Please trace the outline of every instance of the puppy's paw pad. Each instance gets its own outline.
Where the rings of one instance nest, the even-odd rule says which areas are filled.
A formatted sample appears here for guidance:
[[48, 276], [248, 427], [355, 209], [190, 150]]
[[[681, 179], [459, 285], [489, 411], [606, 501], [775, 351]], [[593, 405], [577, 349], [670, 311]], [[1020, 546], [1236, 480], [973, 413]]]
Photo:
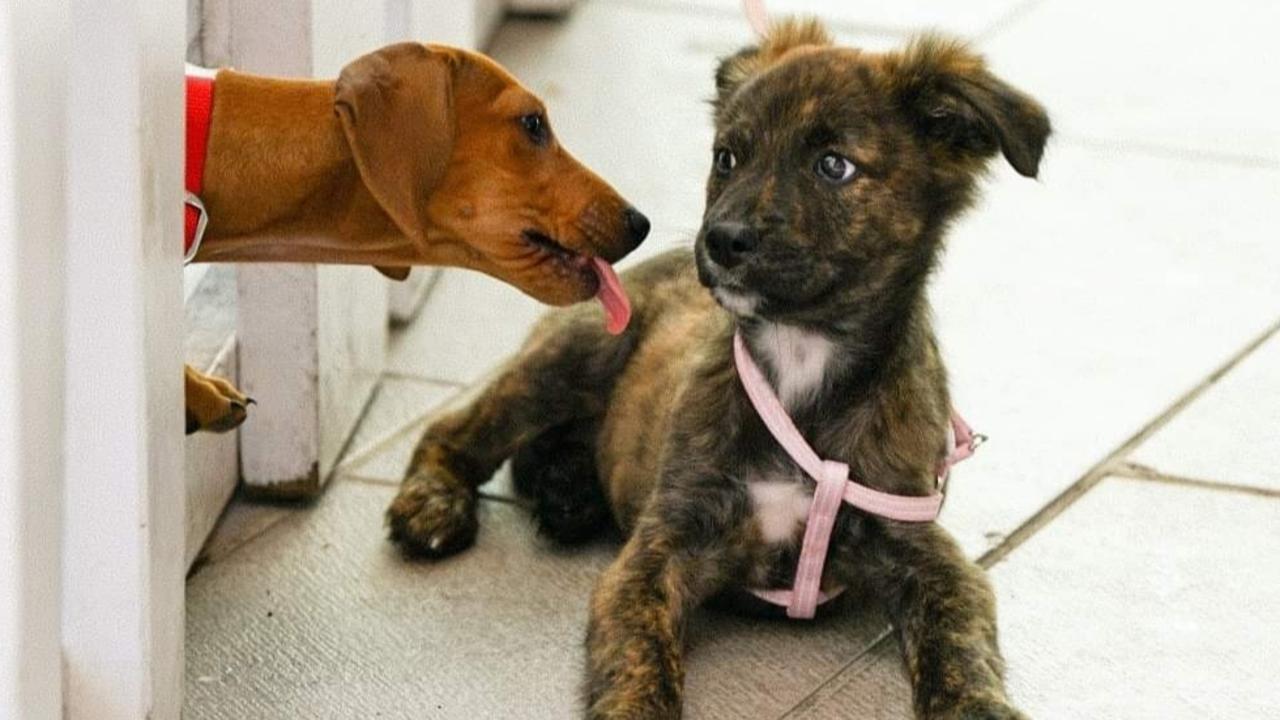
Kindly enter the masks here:
[[428, 475], [421, 474], [407, 479], [387, 512], [390, 536], [410, 556], [430, 558], [444, 557], [461, 551], [473, 543], [478, 529], [475, 492], [456, 481], [445, 480]]

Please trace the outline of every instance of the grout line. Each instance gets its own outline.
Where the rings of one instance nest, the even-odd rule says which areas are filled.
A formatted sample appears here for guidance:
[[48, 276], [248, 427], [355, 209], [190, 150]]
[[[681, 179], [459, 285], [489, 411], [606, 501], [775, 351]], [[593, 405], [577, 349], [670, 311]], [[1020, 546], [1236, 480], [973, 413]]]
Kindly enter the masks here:
[[1084, 135], [1075, 135], [1068, 133], [1055, 134], [1055, 141], [1090, 150], [1174, 160], [1206, 162], [1246, 169], [1269, 170], [1280, 170], [1280, 160], [1270, 157], [1188, 148], [1140, 140], [1092, 137]]
[[394, 481], [383, 478], [377, 478], [369, 476], [365, 476], [349, 472], [344, 472], [333, 476], [334, 481], [349, 481], [366, 485], [374, 485], [385, 488], [392, 488], [397, 487], [402, 483], [399, 481]]
[[[209, 565], [221, 563], [286, 524], [298, 515], [294, 511], [310, 509], [321, 500], [320, 496], [311, 499], [291, 500], [249, 500], [244, 497], [242, 487], [238, 487], [224, 509], [205, 543], [185, 575], [184, 581], [188, 581]], [[265, 524], [214, 554], [207, 553], [209, 542], [235, 503], [251, 504], [256, 507], [280, 509], [282, 512], [271, 518]], [[330, 484], [326, 482], [325, 489]]]
[[336, 455], [337, 459], [330, 471], [330, 476], [336, 473], [343, 465], [345, 459], [352, 450], [359, 429], [372, 413], [375, 403], [383, 391], [385, 384], [385, 379], [379, 375], [372, 390], [366, 398], [354, 424], [349, 429], [343, 442]]
[[[333, 481], [349, 481], [361, 484], [387, 488], [399, 487], [402, 481], [361, 475], [348, 472], [333, 476]], [[516, 506], [528, 510], [532, 510], [532, 503], [523, 499], [477, 489], [477, 497], [482, 500], [501, 503]]]
[[1117, 471], [1126, 457], [1139, 445], [1154, 434], [1219, 380], [1280, 330], [1280, 320], [1273, 323], [1196, 385], [1177, 399], [1167, 408], [1089, 470], [1074, 483], [1009, 534], [1001, 543], [981, 555], [976, 563], [987, 570], [1002, 560], [1059, 515], [1107, 476]]
[[534, 511], [533, 502], [520, 498], [497, 494], [481, 490], [477, 492], [479, 498], [486, 500], [515, 506], [530, 512]]
[[1199, 488], [1210, 490], [1234, 493], [1241, 493], [1256, 496], [1272, 498], [1280, 498], [1280, 490], [1244, 484], [1218, 481], [1168, 474], [1146, 465], [1129, 461], [1122, 461], [1114, 469], [1114, 475], [1126, 479]]
[[891, 627], [887, 627], [880, 632], [864, 649], [835, 671], [789, 708], [776, 718], [779, 720], [784, 720], [814, 701], [823, 690], [833, 684], [850, 669], [873, 653], [878, 652], [883, 643], [891, 639], [893, 631]]
[[371, 441], [363, 447], [353, 452], [336, 465], [333, 472], [345, 472], [371, 458], [379, 452], [388, 448], [409, 432], [419, 427], [433, 415], [435, 411], [428, 411], [415, 417], [403, 424], [396, 427], [382, 436]]
[[335, 466], [334, 472], [342, 471], [360, 464], [374, 455], [388, 447], [408, 432], [419, 427], [431, 418], [438, 414], [442, 408], [462, 391], [465, 387], [455, 387], [454, 392], [426, 411], [415, 416], [403, 423], [395, 427], [383, 435], [370, 441], [364, 446], [343, 457], [342, 461]]
[[441, 385], [459, 389], [467, 387], [466, 383], [456, 380], [442, 378], [399, 370], [391, 369], [387, 369], [382, 372], [383, 379], [389, 379], [416, 382], [426, 384]]
[[1025, 0], [996, 18], [986, 26], [971, 36], [971, 41], [976, 45], [983, 45], [1019, 21], [1042, 4], [1044, 0]]
[[[1280, 320], [1268, 327], [1131, 437], [1118, 448], [1090, 469], [1077, 481], [1006, 537], [1004, 541], [978, 558], [977, 563], [986, 570], [1002, 560], [1096, 485], [1108, 475], [1140, 480], [1209, 488], [1222, 491], [1241, 492], [1268, 497], [1280, 497], [1280, 491], [1244, 485], [1226, 484], [1162, 474], [1150, 468], [1124, 459], [1136, 447], [1160, 429], [1258, 348], [1280, 332]], [[890, 639], [893, 630], [887, 628], [861, 652], [834, 672], [780, 716], [777, 720], [783, 720], [814, 700], [819, 693], [834, 683], [852, 667]]]

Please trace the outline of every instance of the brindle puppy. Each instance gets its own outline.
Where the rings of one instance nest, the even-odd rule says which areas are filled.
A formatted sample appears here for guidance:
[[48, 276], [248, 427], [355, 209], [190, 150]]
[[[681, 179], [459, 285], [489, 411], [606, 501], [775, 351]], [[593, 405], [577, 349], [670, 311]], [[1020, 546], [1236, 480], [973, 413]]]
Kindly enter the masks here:
[[[607, 337], [595, 309], [577, 308], [549, 315], [505, 371], [473, 403], [428, 428], [389, 515], [392, 537], [411, 553], [438, 556], [462, 549], [475, 537], [476, 488], [513, 454], [518, 483], [538, 501], [544, 529], [570, 538], [587, 534], [606, 508], [630, 539], [593, 592], [587, 641], [587, 715], [593, 718], [674, 718], [681, 715], [683, 625], [691, 610], [706, 599], [752, 586], [789, 587], [813, 485], [769, 434], [743, 392], [731, 357], [731, 336], [738, 329], [805, 437], [822, 457], [848, 462], [859, 481], [894, 494], [928, 495], [946, 442], [950, 401], [924, 291], [948, 223], [970, 203], [987, 160], [1000, 151], [1022, 175], [1035, 176], [1050, 124], [1040, 105], [989, 74], [979, 58], [957, 43], [926, 36], [897, 54], [873, 54], [834, 46], [816, 23], [783, 23], [763, 43], [724, 60], [717, 74], [716, 143], [704, 220], [694, 253], [674, 252], [637, 267], [624, 278], [636, 309], [630, 330], [619, 338]], [[898, 631], [919, 718], [1020, 718], [1005, 696], [992, 593], [983, 574], [938, 525], [888, 521], [845, 505], [840, 509], [826, 566], [823, 587], [847, 586], [882, 600]]]

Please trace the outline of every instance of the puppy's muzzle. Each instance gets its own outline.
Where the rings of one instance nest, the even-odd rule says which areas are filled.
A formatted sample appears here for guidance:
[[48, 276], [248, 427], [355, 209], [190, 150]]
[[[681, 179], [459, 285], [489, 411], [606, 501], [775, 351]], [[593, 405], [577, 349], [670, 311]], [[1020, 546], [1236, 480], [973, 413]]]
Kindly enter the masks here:
[[725, 221], [715, 223], [708, 228], [705, 237], [708, 254], [715, 263], [727, 269], [736, 267], [755, 251], [759, 244], [760, 236], [756, 230], [742, 223]]

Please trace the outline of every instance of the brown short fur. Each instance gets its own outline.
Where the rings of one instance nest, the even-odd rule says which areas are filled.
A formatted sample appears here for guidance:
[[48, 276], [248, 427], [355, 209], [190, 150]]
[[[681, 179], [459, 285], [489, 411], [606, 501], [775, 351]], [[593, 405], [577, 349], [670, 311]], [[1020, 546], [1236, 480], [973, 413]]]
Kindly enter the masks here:
[[[497, 63], [478, 53], [442, 46], [400, 42], [348, 63], [335, 81], [287, 80], [221, 70], [216, 80], [202, 196], [210, 222], [195, 262], [291, 262], [373, 265], [392, 278], [403, 279], [413, 265], [448, 265], [483, 271], [549, 304], [564, 305], [593, 297], [598, 280], [583, 258], [597, 256], [614, 262], [633, 250], [648, 232], [648, 221], [601, 179], [573, 158], [552, 133], [543, 103]], [[187, 367], [187, 430], [230, 430], [245, 419], [244, 398]], [[526, 122], [538, 118], [537, 132]]]
[[[631, 328], [619, 339], [604, 335], [597, 312], [577, 308], [549, 316], [495, 381], [467, 406], [428, 428], [388, 514], [392, 536], [407, 552], [435, 557], [462, 549], [474, 538], [476, 487], [514, 454], [518, 485], [536, 497], [543, 523], [564, 521], [565, 484], [577, 486], [581, 502], [603, 502], [629, 539], [593, 592], [587, 636], [586, 716], [593, 718], [675, 718], [681, 716], [683, 626], [691, 609], [716, 595], [750, 607], [744, 587], [790, 585], [804, 522], [771, 539], [751, 484], [763, 480], [811, 492], [812, 485], [767, 432], [741, 388], [731, 356], [731, 336], [739, 331], [774, 387], [783, 388], [820, 352], [822, 371], [783, 399], [798, 427], [822, 457], [848, 462], [855, 477], [878, 490], [907, 495], [929, 494], [945, 447], [950, 400], [924, 291], [948, 222], [971, 203], [978, 175], [998, 151], [1023, 175], [1035, 175], [1050, 127], [1040, 105], [989, 74], [980, 59], [958, 43], [925, 36], [901, 52], [879, 55], [834, 46], [816, 23], [784, 23], [762, 43], [724, 60], [717, 75], [716, 144], [703, 224], [694, 252], [672, 251], [623, 276], [636, 310]], [[896, 625], [919, 718], [1021, 719], [1005, 696], [992, 593], [985, 577], [938, 525], [893, 522], [844, 505], [837, 519], [822, 584], [880, 601]]]

